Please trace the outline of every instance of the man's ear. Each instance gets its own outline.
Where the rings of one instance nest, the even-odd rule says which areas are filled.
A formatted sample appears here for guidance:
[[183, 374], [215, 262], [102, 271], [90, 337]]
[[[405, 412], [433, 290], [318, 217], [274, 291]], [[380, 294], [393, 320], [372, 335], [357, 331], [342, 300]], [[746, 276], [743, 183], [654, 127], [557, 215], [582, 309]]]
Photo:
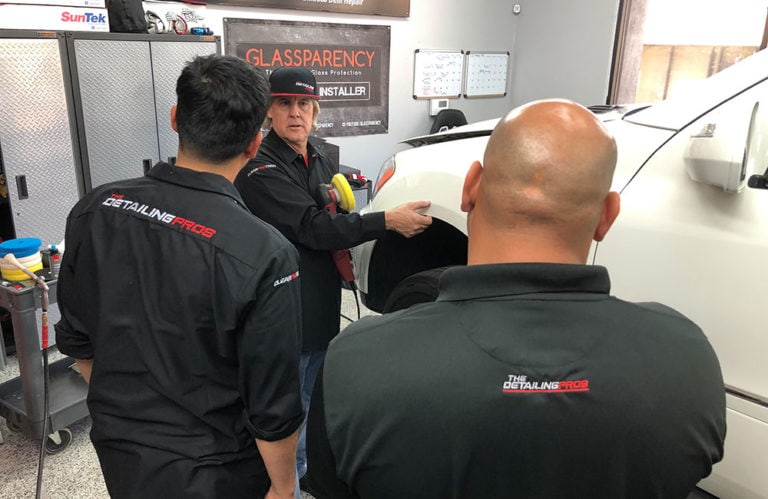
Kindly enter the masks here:
[[466, 174], [462, 191], [461, 210], [468, 213], [473, 209], [475, 205], [480, 182], [483, 172], [482, 164], [478, 161], [474, 161]]
[[246, 156], [250, 159], [254, 157], [257, 153], [262, 140], [263, 136], [260, 130], [246, 148], [245, 151]]
[[175, 105], [171, 107], [170, 114], [170, 119], [171, 127], [174, 131], [178, 133], [178, 129], [176, 119], [176, 114], [177, 106]]
[[603, 240], [605, 236], [616, 219], [620, 211], [620, 195], [614, 191], [609, 192], [604, 201], [598, 224], [593, 235], [593, 239], [598, 242]]

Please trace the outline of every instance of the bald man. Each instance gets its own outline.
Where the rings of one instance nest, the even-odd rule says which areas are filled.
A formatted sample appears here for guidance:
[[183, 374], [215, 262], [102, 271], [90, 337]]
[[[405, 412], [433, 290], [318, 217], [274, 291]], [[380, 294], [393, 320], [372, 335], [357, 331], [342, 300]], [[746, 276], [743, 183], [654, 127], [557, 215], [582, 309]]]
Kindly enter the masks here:
[[617, 154], [614, 140], [590, 111], [572, 101], [538, 101], [513, 110], [500, 121], [490, 137], [483, 161], [471, 164], [462, 193], [462, 209], [468, 213], [469, 266], [447, 270], [440, 280], [438, 301], [385, 316], [366, 318], [352, 325], [331, 344], [312, 405], [309, 424], [309, 457], [313, 464], [306, 483], [318, 499], [553, 498], [685, 498], [722, 457], [725, 428], [724, 388], [718, 362], [703, 332], [682, 314], [657, 303], [634, 304], [612, 297], [606, 268], [585, 265], [592, 240], [602, 241], [619, 212], [619, 194], [610, 190]]

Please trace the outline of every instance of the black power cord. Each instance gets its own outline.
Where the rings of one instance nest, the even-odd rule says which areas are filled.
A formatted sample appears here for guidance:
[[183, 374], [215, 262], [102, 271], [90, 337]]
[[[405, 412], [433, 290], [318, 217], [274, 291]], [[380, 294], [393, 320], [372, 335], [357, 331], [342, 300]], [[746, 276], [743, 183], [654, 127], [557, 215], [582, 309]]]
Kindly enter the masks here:
[[[38, 469], [36, 487], [36, 499], [41, 499], [42, 489], [42, 483], [46, 445], [48, 434], [49, 395], [49, 377], [48, 354], [48, 348], [42, 349], [44, 377], [44, 408], [43, 410], [44, 418], [40, 451], [38, 465]], [[46, 311], [44, 308], [43, 313], [43, 318], [44, 328], [47, 328], [47, 318]]]
[[[48, 436], [49, 402], [49, 374], [48, 351], [49, 344], [48, 325], [48, 318], [47, 311], [49, 303], [48, 294], [48, 287], [43, 278], [39, 276], [35, 276], [36, 283], [41, 290], [41, 340], [43, 363], [44, 385], [44, 400], [43, 417], [44, 417], [38, 466], [38, 470], [36, 488], [36, 499], [41, 499], [42, 489], [42, 482], [46, 444]], [[32, 277], [34, 274], [27, 272]]]
[[342, 313], [343, 314], [340, 314], [342, 318], [346, 320], [351, 323], [355, 322], [354, 320]]
[[[357, 310], [357, 320], [359, 320], [361, 316], [360, 302], [358, 297], [357, 288], [354, 282], [346, 282], [344, 287], [351, 290], [354, 296]], [[340, 314], [342, 318], [352, 323], [356, 321], [343, 314]]]
[[353, 285], [352, 289], [356, 304], [357, 312], [357, 318], [359, 321], [361, 314], [360, 307], [360, 303], [358, 297], [357, 290], [356, 286]]

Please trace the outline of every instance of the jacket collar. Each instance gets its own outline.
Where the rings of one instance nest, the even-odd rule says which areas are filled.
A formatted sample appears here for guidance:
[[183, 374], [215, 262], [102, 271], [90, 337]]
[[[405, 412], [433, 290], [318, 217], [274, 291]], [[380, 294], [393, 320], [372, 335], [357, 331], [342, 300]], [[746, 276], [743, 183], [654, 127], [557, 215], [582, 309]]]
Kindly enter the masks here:
[[517, 295], [551, 293], [564, 293], [571, 292], [607, 295], [610, 291], [610, 279], [607, 271], [603, 266], [558, 264], [550, 263], [510, 263], [505, 264], [475, 265], [449, 268], [441, 277], [439, 284], [439, 294], [438, 301], [456, 301]]
[[200, 191], [205, 191], [230, 197], [245, 209], [247, 208], [235, 186], [225, 177], [221, 175], [213, 173], [195, 171], [178, 165], [174, 165], [164, 162], [158, 162], [146, 175], [161, 181]]

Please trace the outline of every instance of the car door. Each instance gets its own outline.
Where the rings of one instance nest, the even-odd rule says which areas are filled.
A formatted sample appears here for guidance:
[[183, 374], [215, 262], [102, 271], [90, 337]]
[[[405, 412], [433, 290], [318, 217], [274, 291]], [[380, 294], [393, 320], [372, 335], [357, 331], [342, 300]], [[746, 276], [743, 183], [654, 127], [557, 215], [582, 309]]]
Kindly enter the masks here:
[[692, 121], [673, 135], [647, 159], [637, 158], [637, 166], [643, 165], [623, 190], [621, 214], [604, 241], [597, 246], [594, 262], [608, 267], [612, 282], [612, 293], [627, 300], [663, 302], [679, 310], [702, 328], [718, 355], [727, 387], [728, 423], [725, 458], [700, 486], [711, 493], [731, 498], [768, 496], [768, 362], [768, 325], [765, 320], [768, 297], [768, 191], [747, 186], [750, 175], [763, 173], [768, 163], [765, 150], [768, 139], [768, 83], [762, 82], [733, 96]]

